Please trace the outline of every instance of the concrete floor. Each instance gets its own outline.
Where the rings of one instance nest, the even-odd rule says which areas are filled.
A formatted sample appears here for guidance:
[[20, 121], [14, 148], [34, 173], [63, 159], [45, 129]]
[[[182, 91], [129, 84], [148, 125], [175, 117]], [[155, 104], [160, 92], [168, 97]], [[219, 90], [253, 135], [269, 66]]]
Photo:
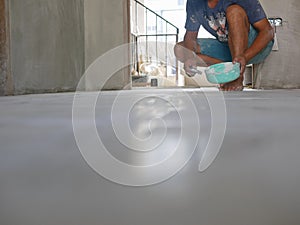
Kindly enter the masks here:
[[[118, 92], [105, 92], [96, 108], [96, 117], [97, 129], [101, 131], [103, 142], [107, 145], [115, 147], [112, 154], [131, 163], [131, 157], [118, 153], [122, 147], [115, 136], [109, 119], [114, 99], [118, 93], [122, 99], [121, 108], [126, 108], [130, 96], [172, 97], [181, 101], [185, 93], [195, 102], [201, 124], [201, 130], [197, 148], [191, 160], [179, 173], [162, 183], [146, 187], [128, 187], [111, 182], [94, 172], [83, 158], [76, 144], [72, 124], [72, 106], [74, 94], [70, 93], [63, 94], [33, 95], [0, 98], [0, 225], [7, 225], [222, 225], [296, 225], [300, 224], [300, 99], [300, 90], [255, 91], [238, 93], [225, 93], [227, 112], [227, 126], [223, 144], [216, 159], [210, 167], [203, 173], [198, 172], [198, 166], [202, 151], [208, 140], [211, 127], [210, 109], [203, 93], [198, 90], [172, 90], [161, 90], [156, 89]], [[142, 116], [133, 111], [130, 119], [133, 129], [139, 119], [150, 115], [144, 110]], [[174, 123], [173, 132], [177, 132], [180, 127], [175, 113], [168, 120]], [[195, 117], [187, 119], [192, 128], [196, 130]], [[182, 101], [182, 111], [188, 111], [187, 105]], [[117, 116], [122, 116], [121, 110]]]

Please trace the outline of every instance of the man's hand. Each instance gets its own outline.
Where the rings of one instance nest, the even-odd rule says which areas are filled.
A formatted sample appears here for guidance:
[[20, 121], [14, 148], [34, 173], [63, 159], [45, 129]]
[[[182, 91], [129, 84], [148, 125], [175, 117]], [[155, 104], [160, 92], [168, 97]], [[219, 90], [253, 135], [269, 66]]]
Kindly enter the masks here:
[[192, 55], [192, 56], [187, 59], [184, 63], [184, 69], [187, 75], [191, 77], [195, 75], [195, 71], [193, 71], [193, 68], [197, 67], [197, 56], [194, 52]]
[[245, 56], [246, 55], [240, 55], [238, 56], [233, 59], [233, 63], [235, 64], [236, 63], [240, 63], [240, 74], [242, 77], [244, 73], [246, 68], [247, 60]]
[[198, 31], [196, 32], [186, 31], [184, 38], [182, 51], [184, 58], [183, 62], [184, 64], [184, 69], [187, 75], [190, 76], [194, 76], [195, 74], [195, 72], [191, 70], [196, 67], [198, 63], [199, 60], [198, 57], [195, 52], [200, 52], [200, 47], [198, 43], [197, 42]]

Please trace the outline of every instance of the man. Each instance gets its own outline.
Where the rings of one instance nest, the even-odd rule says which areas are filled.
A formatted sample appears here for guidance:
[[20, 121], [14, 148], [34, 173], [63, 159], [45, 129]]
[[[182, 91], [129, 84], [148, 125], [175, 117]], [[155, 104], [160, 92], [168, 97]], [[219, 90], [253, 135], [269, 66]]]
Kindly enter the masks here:
[[[240, 63], [241, 67], [241, 73], [239, 78], [232, 82], [220, 85], [220, 90], [225, 91], [236, 91], [243, 90], [243, 74], [247, 64], [260, 63], [268, 56], [272, 49], [273, 44], [274, 32], [259, 1], [257, 0], [187, 0], [187, 18], [185, 27], [186, 31], [183, 42], [178, 43], [175, 47], [175, 54], [178, 59], [185, 64], [185, 69], [187, 74], [192, 74], [191, 68], [197, 66], [203, 66], [203, 61], [207, 66], [226, 61], [231, 61], [234, 63]], [[201, 25], [217, 39], [197, 39], [199, 29]]]

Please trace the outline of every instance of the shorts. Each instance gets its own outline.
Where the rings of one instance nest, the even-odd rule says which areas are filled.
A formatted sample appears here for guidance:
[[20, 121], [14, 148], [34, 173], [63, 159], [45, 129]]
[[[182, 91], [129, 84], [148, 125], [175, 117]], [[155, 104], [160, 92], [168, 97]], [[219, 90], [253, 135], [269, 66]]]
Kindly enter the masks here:
[[[215, 58], [219, 59], [225, 62], [231, 62], [232, 58], [229, 47], [227, 42], [221, 42], [216, 39], [210, 38], [198, 38], [197, 41], [201, 48], [201, 54], [202, 54]], [[248, 64], [255, 64], [263, 62], [265, 60], [272, 50], [274, 42], [274, 40], [271, 40], [265, 48], [248, 62]], [[258, 33], [257, 32], [251, 25], [250, 28], [248, 39], [248, 47], [250, 47], [254, 41]]]

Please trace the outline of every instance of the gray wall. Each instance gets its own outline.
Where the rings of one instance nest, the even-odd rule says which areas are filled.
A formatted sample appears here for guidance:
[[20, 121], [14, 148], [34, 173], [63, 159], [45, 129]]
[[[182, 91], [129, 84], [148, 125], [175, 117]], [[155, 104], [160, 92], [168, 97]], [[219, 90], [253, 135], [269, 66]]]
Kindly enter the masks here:
[[[38, 93], [65, 91], [74, 91], [86, 68], [97, 58], [107, 51], [121, 44], [128, 42], [129, 33], [128, 8], [127, 0], [0, 0], [9, 2], [9, 16], [5, 17], [10, 20], [10, 30], [5, 34], [10, 34], [11, 73], [13, 80], [13, 94]], [[126, 70], [120, 72], [110, 79], [105, 87], [109, 89], [122, 89], [129, 81], [129, 72]], [[3, 83], [5, 72], [1, 72], [0, 79], [0, 95], [5, 95], [4, 91], [8, 85]]]
[[263, 64], [259, 66], [259, 70], [256, 82], [256, 87], [268, 89], [275, 88], [300, 88], [300, 73], [299, 75], [300, 67], [300, 28], [299, 24], [300, 18], [300, 0], [285, 0], [284, 2], [279, 0], [261, 0], [262, 3], [269, 16], [277, 16], [283, 18], [284, 22], [282, 27], [277, 28], [277, 32], [279, 51], [273, 51], [267, 60]]
[[[99, 57], [108, 51], [123, 44], [128, 43], [130, 30], [129, 23], [129, 2], [126, 0], [84, 0], [85, 12], [85, 60], [85, 64], [86, 68]], [[120, 71], [111, 77], [104, 87], [106, 89], [121, 89], [127, 85], [130, 81], [129, 71], [127, 68], [121, 71]], [[92, 84], [87, 84], [89, 90], [97, 88], [97, 86], [89, 86]]]
[[8, 0], [0, 0], [0, 96], [3, 95], [9, 95], [13, 94], [13, 86], [10, 67], [9, 46], [10, 46], [9, 39], [9, 29], [8, 8]]
[[61, 91], [73, 90], [84, 71], [84, 35], [83, 0], [10, 0], [11, 39], [11, 57], [15, 94]]

